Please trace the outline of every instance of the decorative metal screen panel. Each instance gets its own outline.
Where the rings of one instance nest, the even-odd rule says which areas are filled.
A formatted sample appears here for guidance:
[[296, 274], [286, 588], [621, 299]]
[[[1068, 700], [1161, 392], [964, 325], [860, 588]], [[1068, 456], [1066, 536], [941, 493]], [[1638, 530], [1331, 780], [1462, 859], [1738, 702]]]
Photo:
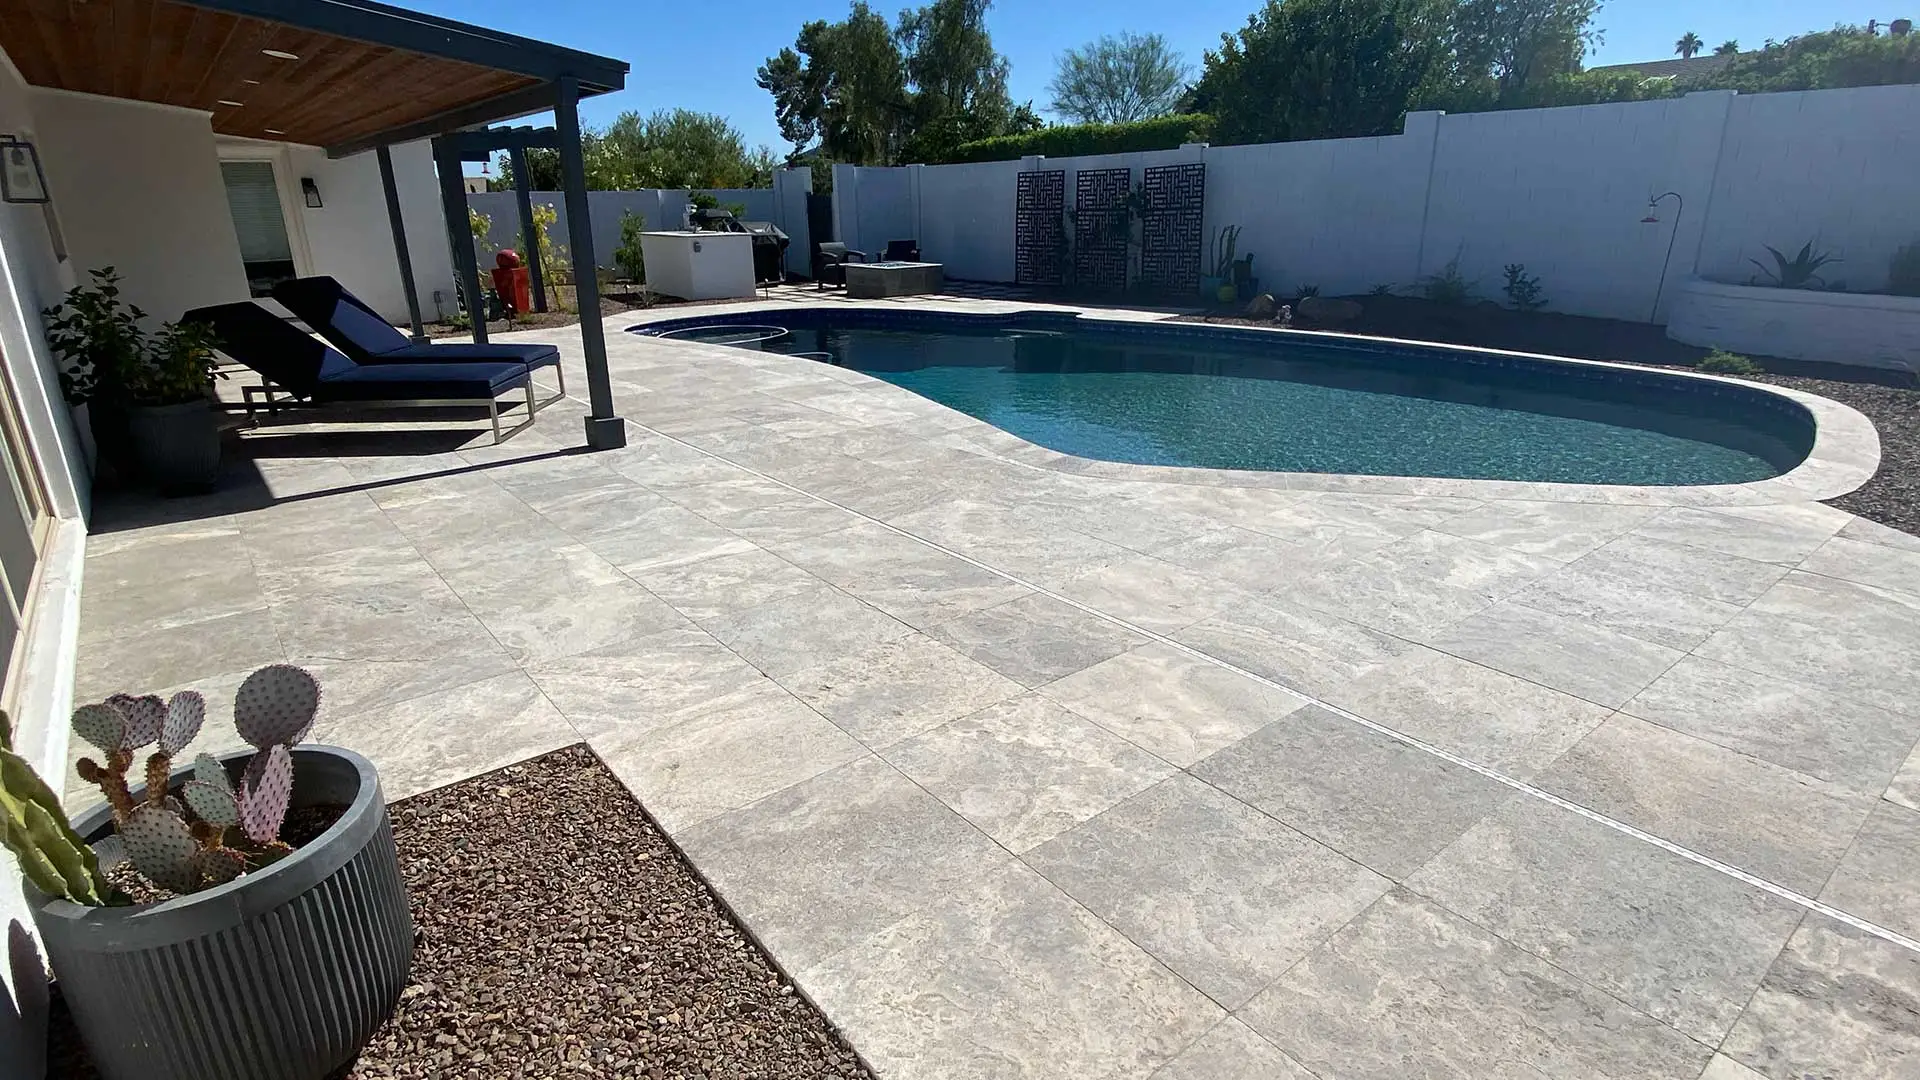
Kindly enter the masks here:
[[1203, 230], [1205, 165], [1201, 163], [1146, 167], [1143, 177], [1143, 234], [1141, 264], [1141, 283], [1151, 288], [1192, 295], [1198, 288]]
[[1076, 176], [1074, 265], [1075, 283], [1080, 288], [1098, 291], [1122, 291], [1127, 287], [1130, 228], [1125, 202], [1130, 190], [1131, 172], [1128, 168], [1079, 170]]
[[1065, 171], [1024, 171], [1017, 175], [1015, 237], [1015, 283], [1025, 285], [1060, 285], [1064, 282], [1066, 243], [1064, 219]]

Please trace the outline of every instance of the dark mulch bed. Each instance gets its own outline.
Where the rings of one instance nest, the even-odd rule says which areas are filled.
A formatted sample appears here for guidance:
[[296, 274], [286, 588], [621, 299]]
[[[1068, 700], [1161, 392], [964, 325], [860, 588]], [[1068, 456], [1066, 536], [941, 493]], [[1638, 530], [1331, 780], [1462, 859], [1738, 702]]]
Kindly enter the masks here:
[[[1443, 342], [1662, 367], [1692, 368], [1708, 351], [1670, 340], [1658, 326], [1545, 312], [1520, 313], [1492, 305], [1448, 306], [1408, 297], [1355, 296], [1364, 309], [1359, 321], [1344, 329], [1355, 333]], [[1828, 397], [1858, 410], [1872, 420], [1880, 434], [1882, 460], [1877, 474], [1861, 489], [1827, 502], [1841, 509], [1911, 533], [1920, 534], [1920, 389], [1906, 373], [1754, 357], [1767, 371], [1750, 379]], [[1268, 322], [1220, 312], [1186, 316], [1188, 321], [1270, 326]]]
[[[412, 977], [394, 1017], [377, 1033], [347, 1077], [443, 1080], [564, 1077], [730, 1080], [871, 1078], [864, 1066], [742, 931], [609, 771], [585, 747], [575, 747], [393, 804], [394, 829], [418, 934]], [[51, 1077], [89, 1077], [70, 1027], [56, 1008]]]

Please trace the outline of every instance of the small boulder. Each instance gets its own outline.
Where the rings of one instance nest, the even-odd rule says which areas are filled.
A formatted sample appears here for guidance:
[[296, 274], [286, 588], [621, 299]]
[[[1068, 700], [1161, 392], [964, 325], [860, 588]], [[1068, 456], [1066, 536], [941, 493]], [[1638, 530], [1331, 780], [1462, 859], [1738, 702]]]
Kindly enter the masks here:
[[1274, 297], [1266, 292], [1252, 298], [1244, 310], [1244, 315], [1249, 318], [1266, 319], [1273, 317], [1276, 309], [1276, 302]]
[[1295, 311], [1299, 320], [1310, 325], [1320, 327], [1341, 327], [1357, 321], [1363, 312], [1361, 304], [1352, 300], [1309, 296], [1300, 300]]

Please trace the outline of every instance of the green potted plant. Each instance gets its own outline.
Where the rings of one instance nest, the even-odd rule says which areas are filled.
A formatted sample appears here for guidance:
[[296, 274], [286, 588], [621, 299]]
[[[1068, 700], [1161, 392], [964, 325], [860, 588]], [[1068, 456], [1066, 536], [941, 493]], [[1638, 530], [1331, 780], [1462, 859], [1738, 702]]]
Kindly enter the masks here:
[[128, 443], [126, 414], [128, 381], [142, 359], [144, 336], [139, 323], [146, 313], [121, 300], [118, 275], [112, 266], [89, 271], [89, 281], [70, 289], [59, 305], [43, 310], [46, 338], [55, 358], [62, 395], [73, 411], [76, 426], [90, 437], [109, 473], [132, 476], [135, 457]]
[[204, 720], [205, 701], [193, 690], [167, 698], [118, 695], [74, 712], [74, 733], [98, 753], [77, 763], [81, 779], [102, 791], [102, 801], [69, 822], [52, 790], [6, 744], [0, 721], [0, 837], [21, 863], [27, 901], [49, 963], [97, 1070], [108, 1080], [316, 1080], [338, 1074], [391, 1012], [405, 984], [412, 956], [413, 928], [384, 799], [372, 764], [351, 750], [302, 744], [320, 706], [319, 686], [304, 669], [274, 664], [250, 675], [234, 699], [234, 729], [253, 750], [218, 756], [203, 753], [176, 769]]
[[207, 490], [216, 482], [220, 461], [220, 423], [211, 389], [216, 373], [215, 338], [209, 326], [197, 322], [163, 323], [129, 380], [127, 416], [131, 442], [147, 477], [169, 494]]

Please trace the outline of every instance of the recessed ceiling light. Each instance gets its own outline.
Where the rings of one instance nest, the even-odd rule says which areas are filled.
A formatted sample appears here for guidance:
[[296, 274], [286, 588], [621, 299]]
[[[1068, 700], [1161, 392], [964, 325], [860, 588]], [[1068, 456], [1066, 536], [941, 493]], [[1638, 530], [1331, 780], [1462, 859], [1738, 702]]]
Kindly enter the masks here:
[[284, 135], [285, 133], [283, 129], [269, 128], [265, 128], [264, 131], [269, 134], [276, 135]]
[[253, 85], [260, 85], [260, 79], [244, 78], [241, 80], [244, 84]]
[[263, 54], [272, 57], [285, 60], [296, 61], [300, 59], [299, 55], [289, 52], [276, 49], [262, 49]]
[[244, 106], [243, 102], [227, 99], [221, 99], [216, 103], [223, 106], [238, 108]]

